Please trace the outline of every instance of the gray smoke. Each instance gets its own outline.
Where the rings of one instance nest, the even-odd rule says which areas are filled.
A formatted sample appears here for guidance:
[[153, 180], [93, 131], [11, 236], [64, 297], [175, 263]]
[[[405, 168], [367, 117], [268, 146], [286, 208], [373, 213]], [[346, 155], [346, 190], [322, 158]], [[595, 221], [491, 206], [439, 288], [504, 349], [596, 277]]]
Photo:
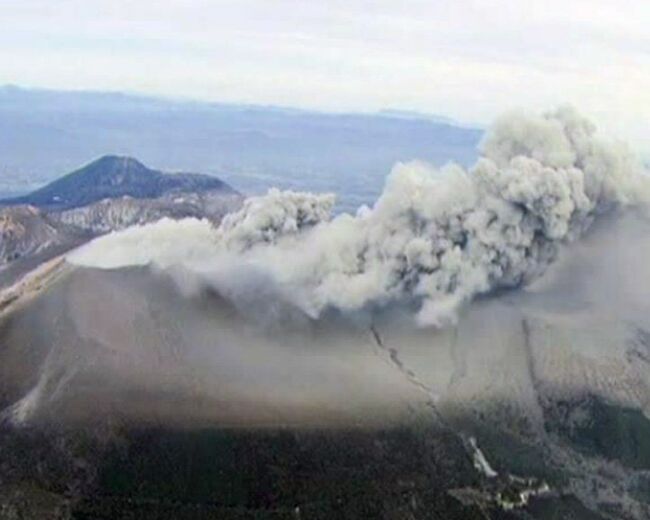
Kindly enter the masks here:
[[249, 198], [240, 211], [225, 218], [219, 229], [211, 229], [206, 222], [189, 220], [177, 222], [167, 221], [114, 234], [94, 242], [69, 256], [72, 262], [101, 267], [151, 263], [164, 267], [178, 264], [229, 285], [229, 293], [248, 272], [262, 273], [286, 299], [315, 317], [331, 307], [345, 312], [380, 307], [402, 301], [414, 307], [420, 324], [441, 326], [454, 321], [461, 306], [480, 294], [529, 283], [543, 273], [556, 258], [562, 246], [580, 237], [599, 215], [632, 206], [645, 206], [649, 198], [648, 179], [631, 153], [624, 146], [597, 138], [594, 126], [571, 109], [565, 108], [541, 116], [512, 112], [497, 121], [481, 145], [481, 158], [469, 171], [453, 164], [439, 170], [420, 162], [397, 164], [388, 178], [384, 191], [373, 208], [361, 207], [355, 216], [344, 214], [332, 218], [333, 196], [271, 190], [266, 196]]

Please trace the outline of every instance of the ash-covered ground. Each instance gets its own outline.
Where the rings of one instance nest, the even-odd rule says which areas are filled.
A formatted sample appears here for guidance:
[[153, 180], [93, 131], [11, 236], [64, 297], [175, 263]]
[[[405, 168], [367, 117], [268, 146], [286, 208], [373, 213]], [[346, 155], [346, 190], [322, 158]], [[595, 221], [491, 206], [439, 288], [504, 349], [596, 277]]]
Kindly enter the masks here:
[[6, 290], [0, 307], [1, 514], [10, 518], [649, 518], [650, 406], [649, 238], [645, 196], [647, 180], [624, 151], [601, 144], [588, 124], [568, 110], [544, 116], [503, 120], [488, 138], [485, 157], [471, 171], [449, 170], [441, 177], [420, 165], [398, 168], [377, 204], [352, 216], [329, 217], [329, 196], [274, 192], [248, 201], [217, 228], [204, 221], [162, 222], [109, 235], [31, 274], [30, 278]]

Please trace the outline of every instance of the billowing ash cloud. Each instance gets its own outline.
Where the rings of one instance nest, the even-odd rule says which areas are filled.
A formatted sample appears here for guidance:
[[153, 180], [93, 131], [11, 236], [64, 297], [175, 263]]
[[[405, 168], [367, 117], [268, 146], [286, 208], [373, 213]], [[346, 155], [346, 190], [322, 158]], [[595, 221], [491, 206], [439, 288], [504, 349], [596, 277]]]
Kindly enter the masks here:
[[373, 208], [362, 207], [355, 216], [344, 214], [331, 218], [332, 196], [271, 190], [267, 196], [249, 198], [240, 211], [227, 217], [217, 230], [200, 221], [162, 222], [102, 238], [70, 256], [72, 262], [105, 267], [153, 262], [163, 267], [178, 264], [228, 281], [232, 290], [233, 279], [254, 272], [271, 281], [282, 295], [314, 317], [330, 307], [345, 311], [369, 309], [403, 301], [414, 307], [421, 324], [440, 326], [455, 319], [459, 306], [481, 293], [528, 283], [546, 270], [561, 246], [581, 236], [600, 214], [624, 207], [645, 204], [649, 195], [648, 180], [630, 152], [624, 146], [605, 142], [596, 137], [594, 126], [567, 107], [538, 117], [516, 112], [499, 119], [483, 140], [480, 160], [468, 171], [454, 164], [439, 170], [420, 162], [398, 164], [388, 178], [385, 189]]
[[271, 189], [265, 197], [250, 197], [245, 201], [241, 210], [225, 217], [218, 229], [222, 247], [235, 252], [243, 252], [259, 244], [274, 244], [278, 238], [299, 233], [329, 219], [335, 202], [335, 197], [331, 194], [316, 195], [308, 193], [298, 193], [290, 191], [282, 192], [276, 189]]

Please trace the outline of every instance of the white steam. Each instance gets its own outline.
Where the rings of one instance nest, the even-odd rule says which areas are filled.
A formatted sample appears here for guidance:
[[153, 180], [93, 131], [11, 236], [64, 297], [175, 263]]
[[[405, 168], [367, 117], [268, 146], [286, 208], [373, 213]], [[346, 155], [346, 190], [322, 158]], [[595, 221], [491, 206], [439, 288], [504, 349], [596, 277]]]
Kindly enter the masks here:
[[545, 271], [562, 245], [579, 237], [599, 214], [621, 207], [644, 204], [648, 199], [648, 180], [626, 147], [598, 140], [593, 126], [569, 108], [538, 116], [515, 113], [499, 119], [483, 141], [479, 162], [467, 171], [454, 164], [439, 170], [422, 163], [397, 164], [387, 181], [385, 189], [373, 208], [362, 208], [355, 217], [345, 214], [330, 219], [333, 196], [271, 191], [266, 196], [249, 198], [241, 210], [225, 218], [218, 230], [201, 221], [165, 221], [101, 238], [69, 256], [71, 262], [102, 267], [152, 263], [165, 267], [179, 264], [196, 271], [216, 273], [222, 281], [225, 273], [261, 272], [281, 290], [282, 295], [314, 317], [329, 307], [349, 311], [402, 302], [415, 306], [420, 323], [439, 326], [455, 319], [459, 306], [481, 293], [525, 284]]

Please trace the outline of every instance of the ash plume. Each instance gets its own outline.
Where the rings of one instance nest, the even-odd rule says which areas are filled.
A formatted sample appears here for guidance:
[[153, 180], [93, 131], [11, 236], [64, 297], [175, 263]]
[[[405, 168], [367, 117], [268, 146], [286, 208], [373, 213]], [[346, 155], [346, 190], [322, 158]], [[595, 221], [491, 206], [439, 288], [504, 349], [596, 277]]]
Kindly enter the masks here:
[[593, 125], [570, 108], [563, 108], [540, 116], [514, 112], [498, 119], [481, 144], [479, 161], [468, 171], [454, 164], [438, 170], [420, 161], [396, 165], [387, 180], [384, 191], [372, 208], [361, 207], [355, 216], [344, 214], [332, 217], [333, 196], [272, 190], [265, 196], [248, 198], [241, 210], [226, 217], [218, 229], [198, 220], [165, 221], [103, 237], [69, 256], [71, 262], [100, 267], [153, 263], [164, 268], [179, 264], [236, 294], [238, 281], [253, 273], [268, 281], [281, 296], [314, 318], [331, 308], [346, 312], [377, 308], [403, 302], [414, 308], [419, 324], [441, 326], [455, 321], [460, 307], [480, 294], [526, 284], [543, 274], [564, 245], [579, 238], [600, 215], [628, 207], [645, 206], [649, 198], [648, 178], [626, 146], [600, 140]]

